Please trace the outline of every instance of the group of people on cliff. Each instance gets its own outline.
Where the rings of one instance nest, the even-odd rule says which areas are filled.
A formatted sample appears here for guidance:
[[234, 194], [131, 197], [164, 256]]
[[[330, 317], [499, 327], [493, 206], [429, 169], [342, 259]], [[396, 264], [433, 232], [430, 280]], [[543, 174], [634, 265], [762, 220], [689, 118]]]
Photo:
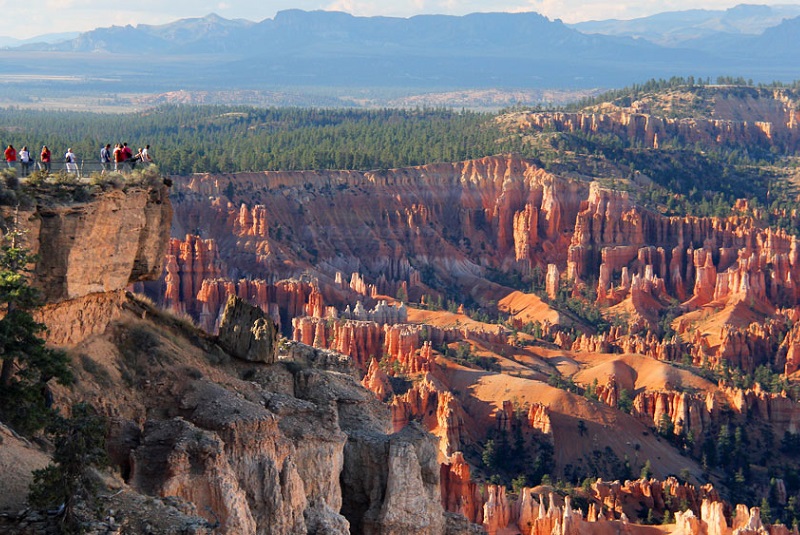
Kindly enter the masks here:
[[[150, 164], [154, 161], [149, 152], [151, 146], [146, 144], [145, 148], [139, 148], [135, 155], [126, 142], [116, 144], [112, 151], [110, 143], [102, 147], [100, 153], [100, 161], [102, 173], [110, 171], [113, 162], [113, 171], [131, 171], [137, 163]], [[21, 176], [26, 177], [34, 170], [37, 162], [35, 157], [26, 145], [18, 152], [10, 143], [4, 151], [5, 160], [9, 168], [16, 168], [17, 161], [19, 161], [21, 170]], [[38, 169], [50, 173], [52, 168], [52, 153], [47, 146], [43, 145], [39, 156]], [[68, 148], [64, 156], [65, 169], [69, 173], [78, 173], [78, 159], [72, 148]]]
[[140, 147], [137, 153], [133, 154], [132, 150], [126, 142], [115, 144], [113, 151], [110, 144], [106, 144], [100, 151], [100, 162], [102, 167], [103, 173], [110, 170], [112, 162], [116, 171], [121, 171], [132, 170], [137, 163], [148, 164], [154, 163], [149, 153], [150, 145], [146, 145], [144, 149]]

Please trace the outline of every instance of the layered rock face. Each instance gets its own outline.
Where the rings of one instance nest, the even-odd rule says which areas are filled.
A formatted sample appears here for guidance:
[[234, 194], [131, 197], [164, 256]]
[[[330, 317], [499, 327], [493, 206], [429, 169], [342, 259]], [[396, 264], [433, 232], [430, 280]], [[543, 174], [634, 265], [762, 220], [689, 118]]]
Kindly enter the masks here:
[[555, 535], [607, 533], [648, 533], [647, 527], [629, 523], [629, 518], [643, 508], [662, 514], [671, 508], [665, 503], [677, 503], [683, 499], [692, 506], [684, 512], [676, 511], [675, 530], [669, 532], [695, 535], [715, 533], [719, 535], [729, 534], [746, 526], [758, 526], [753, 533], [764, 528], [760, 521], [758, 508], [749, 511], [743, 506], [738, 509], [732, 527], [728, 527], [724, 513], [724, 504], [712, 489], [704, 489], [699, 492], [692, 486], [680, 485], [674, 478], [663, 482], [652, 480], [629, 481], [624, 483], [598, 481], [586, 497], [589, 504], [586, 512], [573, 508], [570, 497], [536, 494], [534, 489], [522, 488], [517, 496], [508, 496], [504, 487], [492, 485], [478, 485], [469, 482], [469, 468], [458, 453], [448, 465], [443, 465], [442, 478], [443, 502], [449, 511], [457, 511], [482, 526], [487, 534], [518, 533], [525, 535]]
[[[800, 405], [784, 392], [778, 393], [764, 392], [757, 382], [753, 388], [743, 389], [722, 384], [706, 392], [681, 392], [672, 390], [654, 391], [642, 390], [633, 397], [631, 414], [643, 421], [648, 427], [657, 428], [666, 420], [672, 424], [673, 433], [677, 436], [686, 435], [691, 432], [695, 437], [700, 437], [708, 429], [717, 428], [721, 423], [756, 421], [771, 424], [775, 432], [781, 435], [786, 432], [797, 433], [800, 428]], [[610, 376], [605, 384], [597, 386], [597, 394], [600, 401], [612, 407], [617, 407], [621, 388], [615, 376]]]
[[618, 302], [628, 294], [636, 296], [637, 277], [640, 282], [638, 291], [657, 296], [664, 291], [696, 307], [715, 301], [723, 301], [733, 299], [794, 305], [798, 298], [794, 280], [798, 274], [798, 252], [796, 238], [781, 230], [760, 229], [751, 218], [736, 216], [729, 218], [666, 217], [637, 207], [630, 200], [627, 193], [603, 189], [593, 182], [585, 208], [579, 213], [569, 251], [568, 269], [578, 277], [599, 274], [598, 297]]
[[[437, 293], [425, 281], [464, 288], [477, 302], [498, 302], [510, 291], [486, 281], [487, 268], [530, 274], [539, 268], [549, 296], [554, 298], [563, 279], [596, 284], [597, 302], [629, 317], [633, 330], [657, 330], [660, 311], [675, 299], [682, 303], [682, 313], [706, 307], [739, 307], [723, 329], [693, 340], [649, 342], [639, 337], [601, 341], [579, 339], [577, 350], [625, 349], [673, 360], [688, 352], [696, 364], [725, 361], [751, 372], [766, 359], [774, 333], [760, 337], [750, 309], [762, 317], [796, 306], [800, 297], [800, 258], [796, 238], [781, 230], [763, 229], [752, 216], [734, 215], [727, 218], [668, 217], [637, 207], [625, 193], [554, 176], [517, 157], [495, 157], [472, 161], [376, 172], [249, 173], [232, 176], [198, 175], [177, 181], [175, 233], [186, 237], [172, 240], [166, 262], [165, 279], [157, 290], [160, 301], [174, 310], [189, 313], [208, 331], [215, 333], [226, 297], [235, 294], [259, 306], [298, 340], [351, 354], [365, 372], [370, 359], [382, 356], [364, 348], [378, 346], [363, 328], [353, 330], [353, 344], [317, 325], [291, 324], [299, 316], [368, 320], [380, 323], [403, 323], [402, 316], [364, 316], [363, 311], [380, 306], [381, 294], [419, 302]], [[677, 331], [687, 330], [693, 319], [676, 323]], [[200, 232], [203, 238], [183, 233], [185, 228]]]
[[[32, 209], [20, 211], [13, 215], [23, 233], [23, 244], [38, 258], [33, 274], [33, 281], [47, 304], [38, 314], [38, 319], [48, 326], [48, 342], [58, 345], [74, 345], [93, 333], [102, 332], [109, 323], [118, 316], [125, 289], [135, 282], [157, 279], [162, 274], [172, 214], [168, 187], [161, 185], [148, 187], [132, 187], [125, 190], [116, 189], [95, 194], [88, 201], [57, 204], [45, 200]], [[3, 217], [10, 218], [12, 214], [6, 209]]]
[[477, 340], [492, 343], [506, 343], [507, 337], [502, 329], [490, 331], [472, 329], [468, 326], [461, 328], [442, 328], [428, 325], [423, 326], [416, 324], [380, 324], [372, 321], [344, 320], [331, 318], [300, 317], [293, 319], [292, 339], [317, 348], [334, 350], [350, 357], [363, 372], [367, 371], [371, 359], [376, 359], [405, 373], [412, 374], [431, 371], [433, 361], [432, 346], [463, 340]]
[[[759, 147], [767, 149], [776, 147], [788, 152], [793, 152], [800, 148], [800, 125], [798, 125], [796, 105], [777, 92], [772, 95], [761, 97], [755, 95], [746, 97], [727, 107], [748, 110], [737, 114], [735, 110], [724, 110], [721, 101], [716, 111], [721, 118], [680, 118], [664, 117], [649, 113], [640, 106], [595, 113], [587, 112], [551, 112], [516, 114], [510, 119], [521, 130], [594, 133], [613, 134], [630, 143], [656, 148], [678, 141], [685, 144], [697, 144], [708, 147], [721, 145], [726, 146]], [[752, 120], [733, 119], [734, 115], [752, 115]]]
[[333, 534], [366, 533], [384, 535], [407, 533], [437, 535], [444, 532], [445, 518], [440, 498], [437, 440], [413, 424], [391, 435], [389, 411], [354, 379], [350, 365], [333, 354], [325, 354], [298, 344], [292, 350], [293, 366], [251, 364], [250, 383], [236, 386], [203, 379], [174, 383], [171, 389], [179, 402], [164, 412], [172, 418], [149, 418], [139, 431], [112, 434], [115, 459], [130, 457], [128, 484], [141, 493], [158, 496], [174, 496], [191, 504], [199, 514], [224, 534]]
[[172, 214], [168, 188], [162, 186], [143, 189], [114, 190], [98, 194], [87, 202], [50, 206], [42, 205], [31, 211], [19, 212], [18, 223], [27, 231], [26, 242], [32, 253], [39, 255], [34, 274], [35, 285], [40, 288], [47, 303], [56, 303], [98, 293], [104, 293], [126, 288], [131, 283], [157, 278], [161, 273]]
[[[372, 294], [402, 294], [415, 301], [430, 291], [420, 274], [421, 267], [450, 282], [482, 274], [485, 267], [529, 269], [549, 263], [564, 264], [568, 237], [587, 187], [579, 182], [559, 179], [518, 157], [494, 157], [471, 161], [378, 172], [328, 172], [239, 174], [235, 176], [198, 175], [176, 181], [176, 217], [173, 232], [182, 238], [171, 241], [166, 276], [158, 298], [175, 310], [183, 310], [197, 318], [202, 314], [215, 318], [226, 295], [245, 280], [250, 284], [269, 286], [272, 281], [312, 273], [326, 302], [342, 310], [362, 299], [370, 308]], [[185, 228], [200, 232], [203, 238], [185, 234]], [[268, 303], [276, 303], [266, 291]], [[284, 325], [295, 315], [287, 314]]]
[[627, 351], [631, 350], [670, 360], [681, 354], [690, 354], [695, 365], [709, 363], [716, 366], [723, 360], [750, 373], [759, 365], [769, 362], [794, 314], [800, 296], [795, 282], [800, 274], [797, 239], [784, 231], [761, 228], [752, 217], [734, 216], [726, 218], [667, 217], [636, 207], [625, 192], [606, 190], [593, 183], [588, 200], [578, 215], [568, 254], [567, 273], [577, 279], [597, 280], [597, 302], [629, 316], [631, 329], [657, 329], [658, 313], [674, 300], [680, 301], [683, 313], [699, 309], [714, 312], [729, 311], [711, 328], [704, 327], [700, 315], [681, 317], [673, 326], [682, 334], [694, 325], [694, 336], [683, 334], [683, 341], [655, 340], [640, 337], [625, 339], [612, 331], [601, 340], [580, 339], [574, 350], [607, 351], [615, 347]]

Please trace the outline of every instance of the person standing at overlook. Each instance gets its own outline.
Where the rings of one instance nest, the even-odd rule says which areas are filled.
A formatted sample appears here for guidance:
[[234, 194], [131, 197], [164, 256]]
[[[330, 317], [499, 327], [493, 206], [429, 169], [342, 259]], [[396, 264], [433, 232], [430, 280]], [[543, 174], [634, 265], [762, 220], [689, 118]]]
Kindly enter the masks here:
[[24, 177], [28, 176], [30, 167], [32, 160], [30, 152], [28, 150], [27, 146], [23, 146], [19, 154], [21, 165], [21, 176]]
[[146, 164], [150, 164], [153, 163], [153, 160], [149, 153], [149, 151], [150, 147], [148, 143], [142, 151], [141, 150], [142, 158], [142, 163]]
[[100, 151], [100, 159], [102, 170], [102, 174], [105, 174], [110, 168], [111, 157], [110, 144], [106, 144]]
[[4, 152], [4, 156], [6, 160], [7, 164], [9, 168], [15, 168], [17, 155], [16, 151], [13, 146], [14, 145], [9, 144], [7, 148]]
[[125, 161], [124, 168], [129, 171], [132, 169], [132, 162], [131, 161], [133, 157], [132, 149], [129, 147], [127, 142], [124, 142], [121, 149], [123, 157], [123, 163]]
[[114, 169], [116, 171], [122, 171], [122, 162], [124, 161], [125, 157], [122, 151], [122, 148], [120, 144], [116, 144], [113, 153], [113, 160], [115, 164]]
[[43, 145], [40, 155], [40, 161], [41, 169], [45, 170], [49, 174], [51, 170], [51, 153], [47, 146]]
[[76, 161], [76, 155], [73, 153], [71, 148], [68, 148], [65, 154], [66, 169], [68, 173], [77, 173], [78, 167]]

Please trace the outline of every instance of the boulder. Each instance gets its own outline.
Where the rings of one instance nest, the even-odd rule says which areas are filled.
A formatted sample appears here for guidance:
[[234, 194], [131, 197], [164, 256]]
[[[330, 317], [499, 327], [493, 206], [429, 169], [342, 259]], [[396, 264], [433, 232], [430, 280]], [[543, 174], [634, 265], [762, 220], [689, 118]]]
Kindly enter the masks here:
[[253, 362], [272, 363], [276, 361], [278, 332], [274, 322], [260, 308], [250, 305], [238, 297], [229, 296], [220, 324], [219, 342], [221, 346], [232, 355], [237, 358]]

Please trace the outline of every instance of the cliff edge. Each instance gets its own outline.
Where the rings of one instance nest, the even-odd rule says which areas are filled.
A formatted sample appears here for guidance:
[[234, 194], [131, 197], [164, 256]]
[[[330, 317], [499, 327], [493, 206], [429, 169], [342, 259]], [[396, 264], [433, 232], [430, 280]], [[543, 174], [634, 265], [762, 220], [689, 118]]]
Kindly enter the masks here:
[[28, 189], [32, 195], [21, 208], [3, 207], [2, 213], [7, 224], [15, 224], [22, 232], [25, 247], [38, 256], [31, 281], [39, 289], [45, 304], [37, 318], [48, 326], [47, 341], [53, 345], [66, 346], [77, 344], [91, 334], [102, 332], [110, 322], [119, 316], [126, 288], [135, 282], [157, 279], [161, 273], [167, 248], [173, 210], [169, 195], [169, 188], [160, 182], [153, 182], [121, 188], [96, 186], [88, 192], [85, 186], [64, 187], [48, 186]]

